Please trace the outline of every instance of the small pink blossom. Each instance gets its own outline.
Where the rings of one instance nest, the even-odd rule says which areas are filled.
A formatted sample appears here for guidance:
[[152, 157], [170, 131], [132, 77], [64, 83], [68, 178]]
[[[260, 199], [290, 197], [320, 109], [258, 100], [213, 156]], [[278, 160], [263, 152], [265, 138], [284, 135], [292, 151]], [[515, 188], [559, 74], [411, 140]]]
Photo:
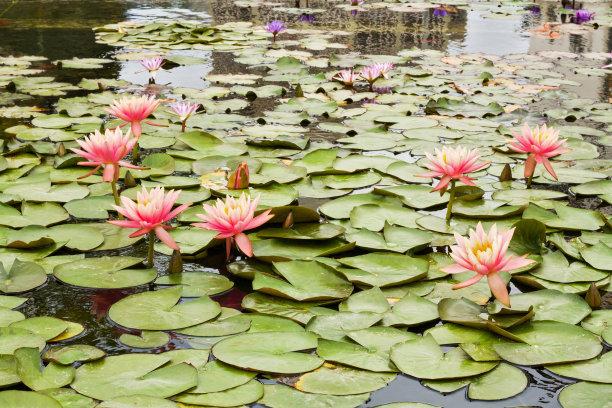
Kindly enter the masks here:
[[259, 202], [259, 196], [252, 200], [242, 193], [239, 200], [227, 195], [225, 203], [219, 198], [214, 206], [203, 204], [206, 215], [200, 214], [196, 215], [206, 222], [191, 224], [197, 227], [218, 232], [220, 233], [215, 237], [219, 239], [225, 238], [228, 260], [232, 244], [234, 238], [237, 245], [243, 253], [249, 257], [253, 255], [252, 245], [248, 237], [243, 231], [259, 227], [273, 217], [268, 210], [255, 217], [254, 214]]
[[509, 295], [504, 280], [497, 272], [502, 271], [509, 271], [525, 267], [535, 261], [526, 259], [527, 254], [516, 258], [509, 256], [505, 256], [514, 232], [514, 228], [509, 230], [505, 229], [498, 233], [496, 223], [492, 227], [487, 235], [479, 221], [475, 231], [470, 229], [468, 238], [455, 233], [456, 245], [451, 247], [452, 251], [450, 256], [457, 263], [440, 268], [444, 272], [452, 274], [468, 271], [476, 272], [475, 276], [461, 283], [454, 285], [453, 289], [463, 288], [476, 283], [486, 276], [492, 294], [503, 304], [510, 307]]
[[197, 103], [192, 104], [186, 101], [184, 102], [178, 102], [170, 103], [170, 108], [171, 106], [172, 111], [167, 111], [165, 112], [179, 116], [180, 120], [182, 123], [182, 131], [185, 132], [186, 123], [187, 119], [196, 114], [197, 109], [201, 106]]
[[96, 166], [91, 172], [78, 178], [87, 177], [96, 172], [102, 166], [104, 166], [103, 177], [103, 181], [108, 182], [117, 181], [119, 176], [119, 166], [135, 169], [146, 169], [133, 165], [122, 160], [129, 152], [138, 140], [134, 138], [130, 138], [130, 130], [124, 136], [120, 128], [115, 129], [106, 129], [104, 135], [97, 130], [82, 140], [76, 140], [83, 150], [71, 148], [73, 152], [90, 161], [84, 162], [78, 162], [77, 165], [90, 166]]
[[123, 207], [114, 205], [115, 210], [130, 220], [118, 220], [108, 221], [109, 223], [123, 227], [130, 228], [138, 228], [138, 230], [130, 235], [130, 237], [135, 237], [143, 235], [153, 231], [161, 241], [173, 250], [179, 250], [179, 247], [166, 230], [172, 228], [171, 226], [164, 224], [182, 212], [191, 205], [191, 203], [183, 204], [173, 210], [171, 210], [182, 190], [171, 190], [165, 195], [163, 187], [155, 187], [149, 191], [143, 186], [142, 191], [137, 193], [137, 203], [124, 196], [121, 196]]
[[160, 100], [155, 99], [155, 96], [143, 95], [139, 97], [133, 96], [129, 98], [127, 97], [122, 97], [119, 101], [115, 100], [111, 106], [105, 109], [107, 112], [126, 122], [121, 127], [125, 126], [129, 122], [131, 125], [131, 130], [137, 140], [141, 136], [142, 130], [141, 122], [156, 126], [160, 126], [144, 120], [154, 112], [160, 104]]
[[568, 139], [558, 140], [559, 131], [552, 128], [548, 128], [545, 124], [531, 129], [526, 122], [521, 134], [513, 133], [515, 140], [509, 144], [509, 148], [516, 152], [525, 153], [529, 153], [528, 157], [525, 163], [524, 177], [528, 178], [532, 176], [535, 169], [536, 163], [542, 163], [550, 174], [557, 180], [557, 177], [548, 158], [571, 151], [572, 149], [561, 147]]
[[[145, 58], [139, 61], [144, 68], [150, 72], [153, 81], [155, 81], [157, 71], [161, 68], [164, 63], [164, 56], [155, 56], [150, 58]], [[138, 71], [141, 72], [143, 71]]]
[[477, 148], [470, 151], [466, 148], [460, 146], [455, 149], [445, 146], [441, 150], [435, 149], [436, 156], [426, 153], [426, 157], [431, 161], [425, 165], [431, 172], [419, 174], [415, 175], [418, 177], [441, 177], [439, 183], [434, 187], [433, 191], [438, 191], [445, 192], [448, 185], [451, 180], [458, 180], [467, 185], [475, 186], [472, 179], [465, 174], [479, 170], [489, 164], [489, 161], [485, 162], [477, 163], [480, 158]]
[[377, 62], [372, 65], [375, 66], [379, 70], [381, 74], [384, 78], [388, 78], [387, 74], [392, 70], [395, 68], [393, 63], [389, 62]]
[[333, 79], [344, 84], [346, 86], [352, 86], [359, 76], [359, 74], [355, 72], [351, 69], [345, 69], [341, 71], [338, 74], [332, 78]]
[[375, 65], [369, 65], [371, 66], [366, 66], [361, 68], [359, 72], [360, 77], [367, 81], [370, 86], [370, 90], [372, 87], [374, 82], [381, 76], [382, 76], [382, 73], [379, 68]]

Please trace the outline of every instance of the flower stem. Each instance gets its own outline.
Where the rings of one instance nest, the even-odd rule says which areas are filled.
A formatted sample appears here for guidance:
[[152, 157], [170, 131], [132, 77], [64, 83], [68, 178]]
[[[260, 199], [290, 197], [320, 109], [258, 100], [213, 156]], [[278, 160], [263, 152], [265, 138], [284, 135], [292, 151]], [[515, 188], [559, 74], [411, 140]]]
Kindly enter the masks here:
[[452, 180], [451, 183], [450, 192], [450, 196], [447, 208], [446, 218], [447, 222], [450, 222], [452, 210], [453, 203], [455, 198], [455, 186], [456, 180]]
[[185, 131], [186, 125], [186, 120], [182, 121], [182, 128], [181, 130], [184, 134]]
[[[120, 206], [120, 202], [117, 187], [116, 182], [117, 181], [113, 179], [113, 180], [111, 183], [112, 191], [115, 203], [118, 206]], [[120, 213], [118, 213], [119, 219], [123, 220], [124, 218], [122, 214]]]
[[530, 188], [532, 182], [533, 176], [533, 172], [529, 177], [527, 181], [527, 188]]
[[154, 231], [150, 231], [148, 234], [148, 245], [149, 243], [148, 249], [147, 268], [152, 268], [153, 266], [154, 247], [155, 237]]
[[132, 153], [132, 164], [137, 164], [138, 158], [138, 143], [137, 141], [134, 145]]

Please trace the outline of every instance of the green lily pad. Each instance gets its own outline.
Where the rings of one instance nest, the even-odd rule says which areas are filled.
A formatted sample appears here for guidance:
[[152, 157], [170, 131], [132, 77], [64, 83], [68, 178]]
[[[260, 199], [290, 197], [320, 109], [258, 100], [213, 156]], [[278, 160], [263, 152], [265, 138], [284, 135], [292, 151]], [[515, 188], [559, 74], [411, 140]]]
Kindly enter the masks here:
[[75, 372], [74, 367], [61, 365], [51, 362], [41, 371], [41, 360], [38, 348], [20, 348], [15, 351], [14, 355], [16, 363], [16, 370], [22, 382], [32, 390], [37, 391], [45, 389], [62, 387], [69, 384], [73, 380]]
[[372, 231], [379, 231], [383, 229], [386, 224], [395, 225], [412, 228], [418, 228], [416, 220], [422, 217], [422, 215], [411, 209], [405, 207], [370, 204], [366, 204], [354, 207], [350, 214], [351, 227], [356, 228], [366, 228]]
[[16, 258], [8, 272], [7, 272], [2, 264], [0, 264], [0, 291], [6, 293], [18, 293], [28, 291], [44, 284], [47, 280], [47, 275], [42, 267], [32, 262], [23, 262]]
[[0, 387], [5, 387], [21, 383], [21, 380], [16, 370], [16, 363], [14, 357], [11, 355], [2, 355], [0, 358]]
[[27, 407], [46, 408], [62, 408], [62, 405], [56, 400], [46, 395], [35, 392], [11, 390], [0, 392], [0, 403], [3, 407], [10, 408], [23, 408]]
[[68, 263], [58, 265], [54, 269], [54, 274], [56, 278], [68, 284], [76, 286], [110, 289], [142, 285], [153, 281], [157, 275], [157, 271], [155, 268], [149, 269], [124, 269], [142, 262], [142, 258], [130, 257], [98, 257], [94, 258], [88, 258]]
[[580, 250], [580, 253], [586, 262], [594, 268], [603, 270], [608, 271], [612, 271], [612, 248], [609, 247], [601, 242], [599, 242], [593, 246], [586, 248]]
[[200, 394], [221, 392], [245, 384], [254, 378], [258, 374], [255, 372], [247, 371], [236, 368], [226, 364], [218, 360], [214, 360], [209, 362], [202, 368], [198, 370], [198, 386], [188, 392], [192, 394]]
[[294, 239], [317, 240], [322, 240], [334, 238], [344, 233], [345, 229], [337, 225], [329, 223], [301, 223], [293, 225], [291, 228], [267, 228], [257, 232], [257, 236], [261, 238], [275, 238]]
[[94, 400], [78, 393], [72, 389], [68, 388], [53, 388], [49, 389], [41, 390], [40, 393], [51, 397], [59, 402], [63, 407], [86, 408], [93, 408], [97, 406], [97, 402]]
[[315, 261], [292, 261], [288, 262], [278, 262], [272, 263], [278, 273], [288, 281], [285, 281], [274, 275], [256, 272], [253, 283], [253, 289], [262, 292], [299, 301], [307, 301], [346, 298], [353, 292], [353, 285], [333, 268]]
[[385, 287], [407, 283], [419, 280], [426, 276], [429, 268], [428, 262], [424, 260], [400, 254], [375, 252], [353, 257], [337, 259], [342, 264], [355, 269], [343, 268], [338, 268], [339, 272], [346, 276], [349, 281], [370, 286]]
[[105, 356], [105, 352], [94, 346], [82, 344], [74, 344], [76, 345], [56, 346], [46, 350], [42, 356], [43, 360], [52, 362], [63, 365], [70, 365], [77, 361], [84, 362], [97, 360]]
[[580, 382], [568, 386], [563, 389], [559, 395], [559, 402], [563, 408], [581, 408], [585, 407], [594, 408], [605, 408], [609, 406], [609, 403], [612, 398], [612, 385], [587, 382]]
[[233, 282], [226, 277], [222, 275], [210, 272], [198, 271], [200, 272], [187, 272], [170, 274], [162, 276], [156, 279], [155, 283], [159, 285], [180, 285], [183, 290], [181, 297], [191, 297], [210, 296], [227, 291], [233, 287]]
[[321, 256], [331, 255], [352, 250], [356, 244], [352, 243], [347, 243], [337, 238], [326, 240], [291, 240], [275, 238], [271, 239], [265, 239], [252, 242], [253, 253], [256, 258], [269, 262], [286, 261], [296, 259], [310, 259]]
[[96, 405], [96, 408], [170, 408], [179, 408], [179, 405], [169, 400], [161, 398], [142, 395], [134, 395], [130, 396], [120, 397], [104, 401], [98, 405]]
[[606, 353], [599, 357], [585, 361], [566, 364], [561, 364], [546, 366], [547, 369], [553, 373], [567, 377], [588, 381], [602, 383], [612, 383], [612, 354]]
[[160, 331], [147, 331], [145, 330], [141, 332], [140, 336], [131, 334], [122, 334], [119, 339], [120, 342], [130, 347], [137, 348], [155, 348], [162, 347], [170, 341], [170, 338], [167, 333]]
[[15, 328], [19, 328], [28, 330], [39, 335], [48, 341], [58, 336], [67, 330], [68, 326], [66, 322], [60, 319], [44, 316], [36, 316], [38, 317], [33, 317], [13, 323], [12, 323], [10, 327]]
[[313, 370], [323, 364], [323, 360], [313, 355], [296, 352], [317, 347], [317, 336], [311, 333], [289, 332], [261, 332], [243, 334], [222, 340], [213, 346], [212, 352], [216, 358], [228, 364], [252, 371], [256, 371], [283, 374], [293, 374]]
[[[607, 277], [608, 273], [590, 267], [581, 262], [575, 262], [569, 263], [561, 251], [555, 251], [543, 255], [541, 264], [536, 268], [530, 271], [530, 274], [539, 278], [555, 282], [563, 283], [590, 282], [598, 281]], [[590, 254], [597, 256], [592, 250]]]
[[162, 355], [142, 354], [125, 354], [106, 358], [85, 364], [78, 368], [74, 380], [70, 386], [78, 392], [89, 397], [102, 400], [135, 395], [145, 395], [153, 397], [166, 398], [180, 393], [197, 385], [197, 370], [189, 364], [182, 363], [174, 365], [166, 365], [171, 359]]
[[305, 393], [288, 386], [277, 384], [264, 384], [264, 394], [259, 402], [264, 405], [271, 408], [284, 408], [288, 406], [295, 408], [326, 408], [330, 407], [339, 408], [354, 408], [359, 406], [367, 401], [369, 397], [370, 393], [343, 396]]
[[370, 392], [384, 387], [397, 376], [393, 373], [374, 373], [369, 371], [346, 367], [338, 366], [324, 366], [314, 371], [307, 373], [301, 376], [295, 386], [295, 388], [301, 391], [314, 394], [349, 395], [357, 395]]
[[528, 380], [523, 371], [509, 364], [502, 363], [487, 373], [475, 377], [456, 380], [426, 381], [423, 383], [427, 386], [441, 392], [451, 392], [469, 384], [468, 395], [469, 399], [482, 400], [499, 400], [509, 398], [522, 392], [528, 384]]
[[435, 320], [439, 318], [438, 311], [438, 306], [434, 303], [428, 300], [413, 294], [409, 293], [393, 305], [392, 309], [383, 316], [382, 324], [386, 326], [412, 326], [421, 324]]
[[595, 334], [600, 335], [609, 328], [612, 328], [612, 310], [607, 309], [605, 310], [595, 310], [587, 317], [581, 322], [581, 326], [587, 330]]
[[23, 328], [13, 327], [0, 327], [0, 338], [2, 338], [2, 342], [0, 342], [0, 355], [12, 355], [16, 349], [24, 347], [31, 347], [38, 348], [40, 352], [45, 346], [46, 343], [44, 338], [37, 334]]
[[330, 314], [316, 316], [311, 319], [306, 326], [306, 330], [315, 333], [324, 339], [337, 340], [346, 340], [346, 331], [364, 329], [372, 326], [381, 320], [382, 314], [370, 312], [335, 312]]
[[10, 308], [0, 307], [0, 327], [6, 327], [15, 322], [17, 322], [25, 319], [25, 315], [23, 313], [9, 309]]
[[263, 385], [258, 381], [254, 379], [244, 384], [228, 390], [218, 392], [197, 394], [190, 393], [177, 396], [175, 400], [181, 403], [211, 406], [220, 407], [235, 407], [236, 405], [249, 404], [258, 400], [263, 396]]
[[515, 328], [509, 329], [510, 333], [526, 343], [506, 344], [494, 344], [495, 351], [504, 359], [514, 364], [527, 365], [535, 365], [572, 362], [586, 360], [597, 356], [601, 351], [602, 347], [597, 337], [582, 328], [566, 323], [547, 321], [525, 323]]
[[398, 198], [391, 196], [385, 196], [369, 193], [371, 194], [355, 194], [335, 199], [324, 204], [319, 207], [319, 211], [328, 217], [340, 219], [349, 218], [352, 210], [357, 206], [365, 204], [391, 205], [400, 206], [401, 204]]
[[376, 372], [396, 372], [397, 370], [394, 365], [390, 362], [388, 353], [376, 352], [367, 348], [362, 346], [341, 341], [328, 340], [324, 339], [319, 339], [317, 354], [322, 358], [328, 361], [366, 370]]
[[152, 292], [143, 292], [128, 296], [113, 304], [109, 310], [109, 317], [118, 324], [130, 328], [144, 330], [173, 330], [192, 326], [210, 320], [218, 315], [221, 310], [220, 305], [206, 296], [194, 300], [177, 304], [181, 296], [182, 287], [177, 286]]
[[409, 207], [417, 209], [426, 209], [447, 203], [449, 199], [449, 195], [447, 194], [440, 196], [438, 192], [432, 192], [430, 187], [420, 185], [408, 184], [410, 185], [405, 185], [374, 190], [375, 193], [389, 197], [397, 197], [401, 199], [403, 203]]
[[259, 293], [251, 293], [244, 297], [242, 303], [242, 307], [247, 310], [278, 316], [285, 317], [300, 323], [305, 324], [315, 316], [324, 313], [329, 313], [329, 309], [319, 307], [323, 302], [301, 302], [284, 299]]
[[497, 366], [497, 362], [477, 362], [470, 359], [468, 355], [459, 348], [455, 348], [444, 354], [432, 335], [427, 334], [420, 339], [410, 340], [404, 343], [394, 346], [391, 351], [391, 360], [400, 370], [406, 374], [422, 379], [440, 380], [443, 379], [452, 379], [472, 376], [488, 372]]

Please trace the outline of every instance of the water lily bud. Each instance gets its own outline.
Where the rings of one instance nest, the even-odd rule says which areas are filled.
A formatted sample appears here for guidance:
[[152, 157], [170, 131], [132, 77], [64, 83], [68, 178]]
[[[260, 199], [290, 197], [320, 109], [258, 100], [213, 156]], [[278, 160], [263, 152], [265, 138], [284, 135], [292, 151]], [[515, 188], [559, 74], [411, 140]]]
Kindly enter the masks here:
[[176, 273], [182, 273], [183, 269], [182, 255], [181, 255], [180, 251], [176, 250], [174, 250], [170, 259], [167, 272], [171, 274]]
[[125, 175], [124, 180], [124, 186], [127, 187], [134, 187], [137, 185], [136, 181], [130, 171], [128, 170]]
[[285, 228], [290, 228], [293, 224], [294, 223], [293, 216], [293, 211], [290, 211], [285, 220], [282, 227]]
[[66, 150], [65, 146], [61, 141], [58, 147], [57, 155], [60, 157], [62, 157], [66, 154]]
[[588, 305], [594, 308], [597, 308], [601, 306], [601, 296], [599, 291], [593, 282], [591, 284], [588, 291], [587, 291], [585, 295], [585, 299]]
[[243, 189], [249, 187], [249, 171], [247, 162], [242, 162], [235, 171], [230, 174], [228, 181], [227, 188], [230, 189]]
[[304, 93], [302, 88], [300, 84], [298, 84], [295, 89], [296, 95], [296, 97], [304, 97]]
[[512, 180], [512, 170], [509, 164], [506, 164], [503, 169], [500, 175], [500, 181], [508, 181]]

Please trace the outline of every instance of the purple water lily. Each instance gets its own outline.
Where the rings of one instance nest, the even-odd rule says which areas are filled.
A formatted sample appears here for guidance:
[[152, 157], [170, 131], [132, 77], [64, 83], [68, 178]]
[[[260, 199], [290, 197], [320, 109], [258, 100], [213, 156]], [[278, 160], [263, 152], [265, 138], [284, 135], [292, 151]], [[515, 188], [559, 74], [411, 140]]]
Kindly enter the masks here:
[[301, 16], [299, 18], [300, 21], [305, 22], [311, 23], [315, 21], [315, 16], [310, 14], [301, 14]]
[[588, 22], [594, 18], [594, 13], [589, 13], [588, 9], [574, 9], [574, 13], [573, 22], [576, 24], [580, 24]]
[[529, 10], [532, 15], [539, 15], [540, 13], [540, 8], [537, 6], [530, 6], [525, 8], [525, 10]]
[[364, 1], [362, 0], [350, 0], [350, 5], [353, 6], [358, 6], [364, 3]]
[[269, 32], [273, 35], [273, 42], [276, 42], [276, 36], [281, 32], [287, 30], [287, 27], [284, 26], [284, 22], [279, 20], [272, 20], [274, 21], [269, 21], [266, 23], [266, 27], [264, 29]]
[[448, 15], [449, 15], [449, 13], [445, 8], [441, 7], [438, 7], [434, 9], [433, 14], [434, 17], [444, 17]]

